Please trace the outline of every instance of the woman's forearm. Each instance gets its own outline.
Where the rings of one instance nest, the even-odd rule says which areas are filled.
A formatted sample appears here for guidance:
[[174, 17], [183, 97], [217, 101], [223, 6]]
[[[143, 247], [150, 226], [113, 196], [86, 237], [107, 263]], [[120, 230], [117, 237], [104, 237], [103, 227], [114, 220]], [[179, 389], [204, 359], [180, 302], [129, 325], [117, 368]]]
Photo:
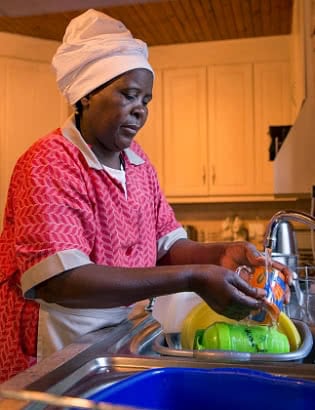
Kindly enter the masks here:
[[175, 243], [165, 256], [161, 258], [158, 262], [159, 265], [174, 265], [197, 264], [209, 264], [220, 265], [221, 259], [225, 251], [225, 243], [201, 243], [197, 242], [187, 239], [180, 239]]
[[[60, 304], [67, 307], [80, 308], [105, 308], [131, 304], [139, 300], [157, 296], [191, 290], [191, 277], [195, 278], [193, 283], [209, 269], [209, 264], [218, 264], [222, 247], [215, 244], [202, 244], [189, 240], [184, 239], [176, 242], [165, 256], [158, 262], [159, 266], [150, 268], [130, 268], [114, 267], [91, 264], [85, 265], [60, 274], [36, 286], [36, 297], [48, 302]], [[208, 267], [202, 266], [204, 263]]]
[[[58, 275], [36, 286], [36, 297], [49, 302], [59, 304], [66, 307], [77, 308], [107, 308], [121, 306], [127, 306], [137, 301], [156, 296], [188, 291], [195, 292], [204, 299], [206, 303], [219, 313], [238, 319], [247, 316], [252, 309], [257, 310], [262, 304], [262, 299], [265, 295], [265, 290], [253, 288], [234, 271], [239, 265], [259, 266], [264, 264], [265, 260], [251, 244], [244, 242], [229, 242], [202, 244], [188, 240], [178, 240], [159, 262], [160, 266], [148, 268], [130, 268], [114, 267], [90, 264], [76, 268]], [[285, 267], [277, 262], [273, 262], [273, 266], [280, 268], [290, 276]]]
[[197, 266], [165, 266], [150, 268], [129, 268], [111, 267], [92, 264], [88, 264], [60, 274], [36, 286], [36, 297], [44, 300], [48, 302], [60, 304], [67, 307], [78, 308], [106, 308], [124, 305], [129, 305], [139, 300], [171, 293], [175, 293], [189, 290], [189, 279], [193, 270], [197, 270]]

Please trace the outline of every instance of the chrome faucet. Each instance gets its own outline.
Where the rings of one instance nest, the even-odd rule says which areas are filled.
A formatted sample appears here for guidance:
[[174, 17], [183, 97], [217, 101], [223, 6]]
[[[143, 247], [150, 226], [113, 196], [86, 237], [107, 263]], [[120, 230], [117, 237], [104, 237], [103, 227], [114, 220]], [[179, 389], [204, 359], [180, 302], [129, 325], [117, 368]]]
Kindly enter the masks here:
[[[271, 252], [276, 244], [277, 238], [277, 233], [279, 226], [282, 221], [294, 221], [310, 226], [311, 229], [315, 230], [315, 218], [311, 215], [307, 213], [301, 211], [289, 210], [281, 210], [274, 214], [270, 220], [267, 226], [264, 242], [265, 249], [270, 248]], [[297, 300], [297, 304], [300, 314], [304, 316], [305, 308], [308, 315], [308, 309], [305, 305], [305, 296], [300, 286], [299, 277], [297, 270], [293, 270], [293, 279], [292, 284], [294, 288]], [[288, 315], [291, 316], [289, 311], [287, 311]]]
[[309, 214], [301, 211], [289, 210], [281, 210], [274, 214], [270, 220], [267, 226], [264, 242], [265, 249], [266, 248], [272, 249], [276, 243], [276, 238], [277, 232], [280, 222], [284, 220], [290, 221], [295, 221], [310, 226], [310, 228], [315, 229], [315, 218]]

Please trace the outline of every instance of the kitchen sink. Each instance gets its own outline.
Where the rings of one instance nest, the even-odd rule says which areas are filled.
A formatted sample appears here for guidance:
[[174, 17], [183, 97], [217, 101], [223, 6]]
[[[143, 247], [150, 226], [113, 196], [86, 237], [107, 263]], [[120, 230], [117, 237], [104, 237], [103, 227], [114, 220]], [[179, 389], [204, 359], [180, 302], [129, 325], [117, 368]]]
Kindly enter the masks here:
[[[179, 334], [171, 334], [165, 335], [159, 323], [149, 314], [141, 323], [140, 330], [132, 333], [130, 337], [123, 338], [106, 349], [107, 354], [103, 354], [101, 345], [94, 351], [95, 357], [91, 358], [65, 377], [61, 378], [47, 389], [47, 392], [58, 396], [63, 395], [75, 397], [88, 397], [107, 387], [121, 380], [148, 369], [168, 367], [209, 368], [246, 368], [264, 371], [270, 374], [315, 381], [315, 350], [313, 342], [314, 329], [310, 329], [304, 322], [295, 321], [303, 342], [298, 352], [291, 352], [291, 354], [277, 355], [211, 351], [200, 352], [181, 349]], [[30, 403], [24, 410], [52, 410], [56, 407], [41, 404]], [[35, 383], [31, 388], [37, 390]]]
[[[29, 374], [34, 375], [37, 367], [41, 369], [47, 368], [44, 375], [22, 387], [14, 388], [14, 383], [5, 384], [0, 387], [9, 390], [16, 390], [16, 393], [23, 392], [34, 394], [42, 392], [58, 397], [76, 397], [85, 398], [121, 380], [148, 369], [174, 367], [215, 369], [219, 368], [244, 368], [263, 371], [273, 375], [310, 380], [315, 382], [315, 349], [311, 339], [315, 337], [315, 328], [310, 328], [304, 324], [296, 322], [298, 328], [304, 341], [308, 346], [301, 346], [303, 352], [299, 352], [303, 357], [292, 356], [273, 361], [268, 357], [264, 360], [254, 360], [256, 357], [222, 354], [223, 353], [186, 351], [181, 349], [177, 335], [165, 335], [160, 325], [150, 314], [146, 314], [135, 323], [127, 322], [117, 328], [100, 330], [98, 334], [93, 335], [91, 344], [86, 343], [87, 348], [82, 348], [88, 340], [88, 336], [83, 337], [75, 346], [56, 353], [54, 357], [46, 359], [27, 371], [18, 379]], [[61, 409], [54, 404], [36, 401], [36, 399], [26, 398], [22, 405], [13, 406], [11, 399], [9, 407], [0, 401], [0, 409], [47, 410]], [[67, 355], [67, 349], [71, 352], [80, 348], [81, 352], [73, 355], [62, 362]], [[62, 407], [67, 410], [71, 407]]]
[[[77, 397], [86, 398], [112, 385], [112, 384], [143, 371], [155, 368], [192, 368], [213, 369], [226, 368], [230, 369], [239, 368], [251, 369], [263, 371], [275, 376], [280, 376], [315, 381], [314, 367], [309, 365], [304, 365], [300, 368], [292, 363], [284, 364], [275, 362], [273, 363], [240, 363], [236, 364], [226, 363], [213, 363], [213, 362], [195, 359], [177, 358], [167, 358], [155, 357], [148, 358], [141, 356], [102, 356], [89, 361], [71, 374], [63, 379], [47, 390], [47, 393], [57, 396]], [[31, 403], [22, 408], [25, 410], [57, 410], [60, 408], [53, 405], [49, 405], [42, 403]]]

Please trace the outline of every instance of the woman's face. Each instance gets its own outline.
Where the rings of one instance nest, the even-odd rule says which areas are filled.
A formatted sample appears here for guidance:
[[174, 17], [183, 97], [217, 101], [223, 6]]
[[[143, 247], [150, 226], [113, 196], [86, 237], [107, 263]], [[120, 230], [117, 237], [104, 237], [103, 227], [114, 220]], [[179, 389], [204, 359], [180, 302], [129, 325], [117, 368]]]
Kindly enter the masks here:
[[82, 107], [82, 114], [80, 124], [81, 132], [87, 143], [93, 146], [100, 147], [109, 153], [117, 153], [130, 146], [133, 139], [139, 130], [144, 124], [147, 118], [148, 113], [148, 109], [147, 105], [152, 98], [153, 75], [149, 70], [143, 69], [136, 69], [125, 73], [112, 81], [99, 91], [91, 93], [90, 95], [81, 99]]

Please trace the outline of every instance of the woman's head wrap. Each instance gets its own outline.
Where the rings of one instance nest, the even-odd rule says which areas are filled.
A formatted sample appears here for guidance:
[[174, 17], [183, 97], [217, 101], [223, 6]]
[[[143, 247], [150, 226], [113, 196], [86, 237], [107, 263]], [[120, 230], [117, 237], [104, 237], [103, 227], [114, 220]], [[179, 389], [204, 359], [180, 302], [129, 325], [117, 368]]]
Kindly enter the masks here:
[[53, 58], [52, 63], [56, 76], [58, 87], [69, 103], [72, 105], [89, 93], [117, 76], [133, 69], [142, 68], [149, 69], [153, 74], [153, 70], [148, 61], [148, 51], [147, 46], [143, 41], [135, 39], [123, 23], [103, 13], [90, 9], [72, 20], [66, 29], [62, 42]]

